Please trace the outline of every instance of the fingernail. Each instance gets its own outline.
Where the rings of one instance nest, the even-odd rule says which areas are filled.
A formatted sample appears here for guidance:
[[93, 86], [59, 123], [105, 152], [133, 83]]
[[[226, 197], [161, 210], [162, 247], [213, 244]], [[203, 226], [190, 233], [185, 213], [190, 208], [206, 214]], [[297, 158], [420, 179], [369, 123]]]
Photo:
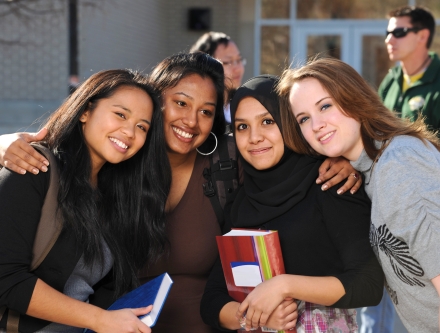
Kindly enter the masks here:
[[47, 172], [48, 170], [47, 166], [44, 166], [41, 168], [43, 172]]
[[350, 190], [350, 193], [353, 194], [355, 193], [355, 190]]
[[341, 190], [340, 188], [338, 191], [337, 189], [337, 194], [342, 194], [343, 192], [342, 188]]
[[22, 169], [20, 170], [19, 170], [21, 174], [24, 174], [22, 175], [26, 174], [26, 170]]
[[49, 162], [47, 161], [42, 162], [47, 166], [49, 166]]
[[316, 181], [316, 184], [318, 184], [322, 183], [322, 180], [318, 178]]
[[39, 170], [34, 168], [33, 171], [32, 169], [33, 174], [37, 175], [39, 172]]
[[324, 184], [321, 188], [322, 191], [324, 191], [328, 189], [328, 185], [326, 184]]

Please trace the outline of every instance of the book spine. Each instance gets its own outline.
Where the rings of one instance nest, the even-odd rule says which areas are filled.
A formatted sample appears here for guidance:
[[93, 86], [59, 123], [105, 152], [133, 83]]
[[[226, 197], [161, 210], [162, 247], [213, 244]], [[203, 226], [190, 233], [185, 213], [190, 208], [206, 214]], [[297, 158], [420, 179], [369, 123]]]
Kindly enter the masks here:
[[281, 250], [281, 247], [278, 235], [278, 232], [274, 232], [270, 234], [263, 237], [264, 238], [266, 249], [271, 249], [267, 253], [269, 264], [270, 262], [270, 268], [272, 277], [282, 274], [285, 274], [285, 270], [283, 258]]
[[270, 261], [268, 255], [265, 239], [265, 236], [254, 236], [256, 247], [258, 253], [259, 263], [262, 275], [262, 277], [264, 281], [269, 279], [272, 278], [271, 266]]

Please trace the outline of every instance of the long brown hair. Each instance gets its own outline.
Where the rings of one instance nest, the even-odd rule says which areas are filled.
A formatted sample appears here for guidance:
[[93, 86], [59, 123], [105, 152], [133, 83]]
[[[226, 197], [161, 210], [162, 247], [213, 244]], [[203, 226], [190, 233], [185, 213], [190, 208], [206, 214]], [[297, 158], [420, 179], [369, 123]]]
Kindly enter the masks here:
[[384, 148], [376, 148], [375, 141], [385, 142], [398, 135], [407, 135], [415, 137], [423, 141], [429, 141], [440, 151], [440, 142], [434, 133], [428, 130], [421, 116], [413, 123], [406, 119], [402, 119], [385, 107], [377, 94], [361, 76], [349, 65], [335, 58], [321, 58], [310, 60], [307, 64], [295, 69], [286, 69], [282, 75], [277, 90], [281, 98], [281, 119], [285, 144], [293, 150], [299, 153], [313, 155], [317, 154], [310, 146], [304, 138], [298, 123], [293, 115], [289, 101], [290, 92], [293, 84], [307, 78], [316, 78], [330, 95], [338, 106], [346, 115], [359, 121], [361, 125], [361, 136], [364, 148], [369, 157], [374, 160]]

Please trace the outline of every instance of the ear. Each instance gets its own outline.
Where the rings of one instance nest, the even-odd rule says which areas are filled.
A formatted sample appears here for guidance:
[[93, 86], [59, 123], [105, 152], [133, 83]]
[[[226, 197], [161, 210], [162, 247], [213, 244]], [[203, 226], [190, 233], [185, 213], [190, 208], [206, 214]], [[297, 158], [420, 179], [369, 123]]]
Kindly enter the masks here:
[[88, 119], [90, 112], [91, 111], [87, 111], [85, 112], [80, 116], [79, 121], [83, 123], [86, 123]]
[[418, 32], [419, 37], [419, 41], [425, 46], [426, 46], [427, 41], [429, 37], [430, 33], [429, 29], [423, 29]]

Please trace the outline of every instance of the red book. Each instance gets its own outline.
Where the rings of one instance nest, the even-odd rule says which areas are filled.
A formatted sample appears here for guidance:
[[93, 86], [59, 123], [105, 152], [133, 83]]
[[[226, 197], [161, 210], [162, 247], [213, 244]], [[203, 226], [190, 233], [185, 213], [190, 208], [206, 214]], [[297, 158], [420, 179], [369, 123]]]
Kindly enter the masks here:
[[[217, 236], [216, 238], [229, 295], [237, 301], [242, 302], [250, 292], [254, 289], [256, 285], [277, 275], [285, 273], [284, 264], [282, 256], [281, 248], [277, 231], [264, 230], [234, 229], [232, 231], [222, 236]], [[283, 331], [269, 330], [265, 328], [255, 331], [256, 332], [285, 332]]]

